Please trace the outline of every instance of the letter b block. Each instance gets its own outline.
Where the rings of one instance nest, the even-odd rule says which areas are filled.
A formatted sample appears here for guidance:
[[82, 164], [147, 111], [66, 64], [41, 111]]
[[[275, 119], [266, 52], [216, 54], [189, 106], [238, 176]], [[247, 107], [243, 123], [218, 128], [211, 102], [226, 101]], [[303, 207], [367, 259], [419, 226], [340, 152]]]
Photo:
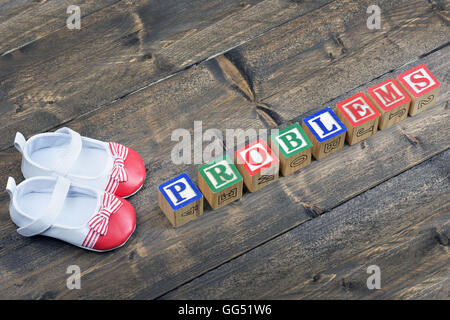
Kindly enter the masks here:
[[429, 108], [435, 104], [440, 87], [440, 83], [439, 82], [428, 69], [425, 65], [420, 65], [398, 76], [399, 83], [409, 95], [412, 101], [410, 106], [409, 113], [412, 116]]
[[392, 78], [374, 86], [368, 89], [368, 98], [378, 110], [381, 114], [379, 122], [379, 129], [383, 130], [403, 120], [407, 117], [411, 102], [409, 95], [404, 91], [396, 81]]
[[198, 168], [198, 182], [199, 188], [210, 205], [214, 210], [242, 197], [243, 187], [243, 180], [237, 169], [227, 155], [223, 157], [215, 160]]
[[273, 152], [262, 139], [260, 139], [236, 151], [235, 156], [236, 165], [244, 180], [245, 185], [250, 192], [253, 192], [260, 189], [265, 186], [278, 179], [279, 175], [279, 160]]
[[337, 104], [337, 115], [347, 128], [346, 138], [349, 146], [366, 139], [377, 132], [380, 113], [361, 91], [353, 96]]
[[200, 216], [203, 212], [203, 196], [193, 182], [185, 172], [173, 179], [162, 184], [158, 188], [158, 202], [159, 206], [174, 227], [180, 226]]
[[343, 147], [345, 140], [345, 136], [347, 129], [334, 112], [330, 108], [326, 108], [315, 113], [308, 117], [303, 119], [302, 123], [302, 127], [313, 145], [312, 152], [313, 156], [318, 160], [333, 153]]
[[286, 176], [308, 165], [311, 161], [311, 150], [312, 144], [298, 123], [295, 123], [279, 131], [279, 133], [271, 135], [270, 139], [271, 147], [278, 154], [280, 161], [280, 171], [283, 176]]

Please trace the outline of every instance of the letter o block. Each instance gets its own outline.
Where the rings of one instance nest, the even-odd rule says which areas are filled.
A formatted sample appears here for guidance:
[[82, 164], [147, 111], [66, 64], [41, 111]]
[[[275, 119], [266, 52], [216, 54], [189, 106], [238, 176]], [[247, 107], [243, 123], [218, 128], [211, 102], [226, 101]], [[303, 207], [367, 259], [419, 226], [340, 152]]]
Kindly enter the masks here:
[[409, 111], [409, 115], [413, 116], [429, 108], [435, 104], [439, 92], [440, 86], [439, 82], [428, 69], [425, 65], [422, 64], [398, 76], [399, 83], [409, 95], [412, 101]]
[[303, 130], [297, 122], [291, 125], [270, 136], [270, 145], [272, 150], [276, 152], [280, 160], [280, 171], [283, 176], [286, 176], [310, 164], [311, 160], [311, 150], [312, 144]]
[[383, 130], [390, 127], [406, 118], [411, 104], [411, 99], [409, 96], [393, 78], [392, 78], [374, 86], [368, 89], [368, 93], [367, 96], [372, 103], [378, 110], [381, 114], [378, 129]]
[[313, 145], [312, 152], [313, 156], [318, 160], [335, 152], [343, 147], [345, 140], [345, 136], [347, 129], [334, 112], [329, 108], [325, 108], [303, 119], [302, 123], [302, 127]]
[[380, 113], [377, 109], [361, 91], [353, 96], [337, 104], [337, 115], [347, 128], [346, 139], [349, 145], [352, 145], [366, 139], [377, 132]]
[[215, 160], [198, 168], [198, 181], [199, 188], [210, 205], [214, 210], [225, 205], [242, 197], [243, 189], [243, 179], [235, 166], [226, 154], [225, 156]]
[[186, 173], [184, 173], [162, 184], [158, 188], [158, 203], [160, 208], [174, 227], [178, 227], [200, 216], [203, 212], [203, 196], [193, 182]]
[[279, 159], [271, 149], [266, 144], [263, 139], [260, 139], [240, 149], [235, 152], [235, 163], [244, 180], [245, 185], [250, 192], [254, 192], [271, 183], [279, 178]]

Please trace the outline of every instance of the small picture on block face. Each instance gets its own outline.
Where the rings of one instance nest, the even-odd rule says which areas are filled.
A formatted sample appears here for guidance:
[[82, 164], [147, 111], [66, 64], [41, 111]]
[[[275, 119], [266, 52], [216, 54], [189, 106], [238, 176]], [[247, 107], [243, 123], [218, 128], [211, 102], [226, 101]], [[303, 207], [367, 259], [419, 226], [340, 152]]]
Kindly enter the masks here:
[[347, 130], [346, 126], [341, 121], [333, 111], [332, 109], [327, 107], [303, 119], [302, 123], [302, 127], [313, 145], [312, 154], [318, 160], [333, 153], [343, 147]]

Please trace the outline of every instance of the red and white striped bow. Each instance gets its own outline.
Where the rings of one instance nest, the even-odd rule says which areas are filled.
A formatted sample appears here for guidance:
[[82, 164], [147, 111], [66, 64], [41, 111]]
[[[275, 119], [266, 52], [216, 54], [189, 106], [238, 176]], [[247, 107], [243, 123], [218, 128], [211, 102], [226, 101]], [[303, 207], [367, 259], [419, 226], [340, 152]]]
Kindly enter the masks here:
[[117, 212], [122, 205], [122, 203], [119, 198], [109, 193], [105, 193], [103, 199], [102, 205], [99, 211], [89, 222], [89, 226], [101, 235], [106, 235], [108, 228], [109, 221], [110, 217], [113, 213]]
[[128, 153], [128, 148], [124, 146], [114, 142], [109, 143], [112, 154], [115, 158], [112, 171], [111, 178], [119, 182], [123, 182], [128, 180], [128, 176], [126, 171], [124, 167], [124, 162], [127, 157]]

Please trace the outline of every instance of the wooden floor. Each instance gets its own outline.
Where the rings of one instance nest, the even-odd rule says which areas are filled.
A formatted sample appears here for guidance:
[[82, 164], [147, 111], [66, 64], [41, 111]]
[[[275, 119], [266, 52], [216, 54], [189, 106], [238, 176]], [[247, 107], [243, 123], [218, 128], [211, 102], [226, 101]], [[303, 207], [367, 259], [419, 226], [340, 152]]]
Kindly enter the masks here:
[[[148, 177], [141, 191], [130, 199], [137, 212], [137, 229], [125, 247], [106, 254], [91, 253], [46, 237], [26, 238], [19, 235], [9, 216], [7, 192], [0, 191], [0, 299], [56, 299], [103, 298], [176, 299], [189, 298], [386, 299], [449, 299], [450, 173], [450, 120], [449, 97], [450, 75], [450, 0], [371, 0], [349, 1], [315, 0], [296, 1], [280, 0], [137, 0], [69, 1], [81, 7], [81, 30], [66, 29], [68, 1], [0, 0], [0, 186], [5, 186], [8, 175], [21, 181], [20, 154], [11, 146], [17, 130], [28, 136], [67, 125], [86, 136], [108, 141], [116, 141], [137, 150], [145, 161]], [[325, 107], [424, 62], [442, 83], [438, 103], [433, 108], [381, 132], [363, 142], [340, 151], [253, 194], [245, 193], [243, 199], [213, 212], [208, 207], [203, 217], [175, 230], [157, 206], [157, 185], [184, 171], [196, 178], [197, 165], [174, 165], [170, 159], [172, 147], [171, 132], [178, 127], [193, 131], [194, 120], [203, 120], [203, 130], [233, 128], [252, 129], [281, 127]], [[375, 2], [382, 8], [382, 30], [368, 30], [366, 8]], [[81, 290], [67, 290], [67, 266], [81, 266]], [[369, 290], [366, 284], [370, 264], [381, 268], [381, 290]]]

